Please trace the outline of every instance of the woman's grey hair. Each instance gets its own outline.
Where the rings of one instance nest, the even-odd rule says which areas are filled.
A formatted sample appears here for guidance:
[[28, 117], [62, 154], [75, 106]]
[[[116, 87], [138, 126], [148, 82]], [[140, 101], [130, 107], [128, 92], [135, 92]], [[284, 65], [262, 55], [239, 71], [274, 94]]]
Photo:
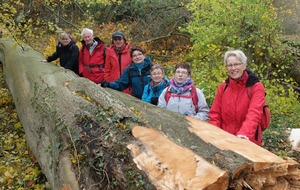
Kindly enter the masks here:
[[224, 59], [224, 63], [226, 66], [228, 57], [233, 56], [237, 57], [238, 60], [241, 61], [242, 64], [247, 64], [247, 58], [244, 53], [240, 50], [228, 50], [225, 54]]
[[88, 28], [84, 28], [81, 33], [82, 38], [84, 37], [82, 36], [86, 33], [92, 34], [92, 37], [94, 35], [93, 32], [93, 30]]
[[164, 75], [164, 71], [161, 65], [157, 64], [153, 64], [150, 70], [150, 72], [154, 71], [156, 69], [160, 69]]
[[68, 33], [64, 32], [60, 33], [59, 32], [58, 39], [59, 41], [65, 38], [70, 39], [70, 35]]

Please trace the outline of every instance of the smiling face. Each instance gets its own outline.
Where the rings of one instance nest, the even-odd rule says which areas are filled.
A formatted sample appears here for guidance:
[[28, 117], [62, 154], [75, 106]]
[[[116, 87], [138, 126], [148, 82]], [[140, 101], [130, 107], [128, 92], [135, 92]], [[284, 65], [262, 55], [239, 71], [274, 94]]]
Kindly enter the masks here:
[[237, 80], [241, 78], [245, 69], [246, 69], [246, 64], [243, 64], [236, 56], [232, 55], [227, 58], [226, 65], [227, 71], [229, 75], [232, 79]]
[[188, 69], [185, 69], [180, 67], [178, 68], [177, 68], [174, 74], [174, 79], [178, 84], [182, 84], [189, 76], [189, 74], [187, 70]]
[[163, 71], [162, 70], [158, 68], [159, 69], [153, 69], [155, 70], [151, 71], [151, 78], [154, 84], [158, 84], [163, 81], [164, 75]]
[[118, 48], [122, 47], [125, 43], [125, 40], [123, 38], [119, 37], [114, 37], [113, 40], [114, 45]]
[[87, 32], [86, 32], [82, 35], [83, 37], [83, 39], [87, 45], [92, 45], [94, 41], [93, 40], [93, 35], [91, 33]]
[[143, 53], [144, 52], [142, 52], [138, 50], [134, 50], [132, 53], [132, 61], [136, 64], [140, 64], [144, 61], [145, 57]]
[[72, 40], [68, 37], [63, 37], [60, 39], [60, 43], [64, 46], [68, 45], [70, 42]]

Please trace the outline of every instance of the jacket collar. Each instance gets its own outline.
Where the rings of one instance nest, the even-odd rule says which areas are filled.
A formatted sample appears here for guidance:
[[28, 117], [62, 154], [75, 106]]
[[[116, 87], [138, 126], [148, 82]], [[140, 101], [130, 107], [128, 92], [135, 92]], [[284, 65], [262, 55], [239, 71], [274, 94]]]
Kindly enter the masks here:
[[[249, 70], [245, 70], [242, 77], [236, 82], [238, 83], [242, 83], [246, 84], [246, 87], [249, 87], [254, 85], [255, 83], [260, 82], [260, 81], [257, 75], [251, 71]], [[234, 80], [229, 77], [224, 81], [228, 84], [230, 83], [230, 81], [234, 82], [236, 80]]]

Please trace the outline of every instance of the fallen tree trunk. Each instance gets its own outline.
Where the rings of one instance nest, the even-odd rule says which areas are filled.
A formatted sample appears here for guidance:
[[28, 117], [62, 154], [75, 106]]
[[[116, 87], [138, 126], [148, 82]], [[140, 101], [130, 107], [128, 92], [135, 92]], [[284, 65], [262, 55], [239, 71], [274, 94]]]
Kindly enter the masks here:
[[44, 57], [27, 46], [23, 49], [14, 42], [8, 39], [0, 39], [0, 60], [3, 65], [5, 78], [14, 100], [20, 120], [25, 130], [28, 145], [34, 154], [53, 189], [167, 189], [247, 189], [300, 189], [300, 175], [299, 164], [292, 160], [284, 160], [262, 148], [248, 141], [237, 138], [208, 123], [165, 110], [143, 102], [123, 93], [109, 89], [104, 89], [86, 79], [76, 76], [73, 72], [52, 65], [38, 62]]

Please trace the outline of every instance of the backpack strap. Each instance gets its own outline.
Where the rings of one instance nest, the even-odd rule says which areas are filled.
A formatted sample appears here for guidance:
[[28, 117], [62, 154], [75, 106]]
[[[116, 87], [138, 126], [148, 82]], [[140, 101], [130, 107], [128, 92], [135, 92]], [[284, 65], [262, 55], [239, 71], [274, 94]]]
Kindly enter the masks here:
[[166, 104], [168, 104], [168, 102], [171, 96], [171, 92], [169, 90], [170, 86], [168, 86], [166, 90], [165, 97]]
[[192, 100], [195, 107], [196, 114], [198, 111], [198, 99], [197, 90], [195, 86], [193, 85], [191, 90]]
[[[172, 96], [177, 97], [190, 97], [192, 100], [193, 104], [195, 108], [196, 114], [198, 111], [198, 99], [197, 90], [195, 86], [193, 85], [191, 89], [191, 96], [186, 96], [176, 95], [172, 95]], [[168, 86], [166, 90], [165, 97], [166, 104], [168, 104], [169, 98], [170, 100], [171, 94], [171, 92], [169, 90], [170, 86]]]
[[106, 46], [104, 44], [103, 55], [104, 60], [103, 65], [103, 69], [105, 67], [106, 57]]
[[252, 92], [253, 86], [249, 86], [248, 88], [247, 86], [247, 93], [250, 100], [251, 100], [252, 96]]
[[227, 88], [229, 84], [229, 80], [226, 80], [225, 82], [225, 86], [223, 90], [224, 93]]

